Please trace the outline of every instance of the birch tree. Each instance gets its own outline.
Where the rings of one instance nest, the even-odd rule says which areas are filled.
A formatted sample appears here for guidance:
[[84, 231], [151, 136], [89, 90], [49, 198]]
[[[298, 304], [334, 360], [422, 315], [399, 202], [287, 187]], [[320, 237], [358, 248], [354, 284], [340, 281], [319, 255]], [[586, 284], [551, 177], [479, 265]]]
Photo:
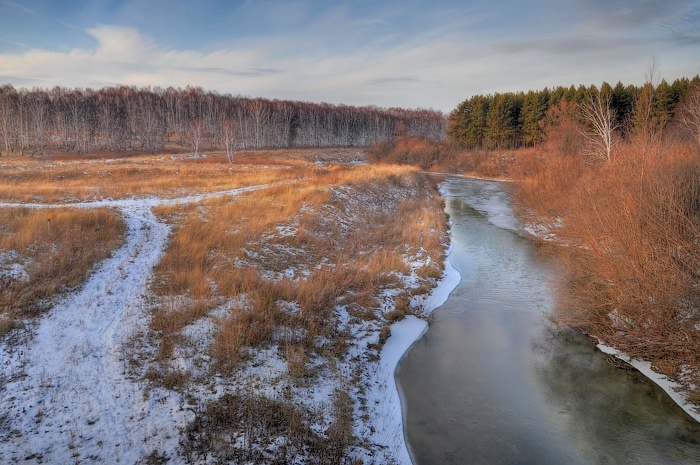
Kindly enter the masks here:
[[596, 92], [590, 92], [587, 97], [581, 104], [582, 115], [586, 124], [586, 128], [583, 132], [586, 142], [584, 150], [584, 155], [588, 163], [610, 162], [612, 160], [613, 148], [619, 141], [616, 137], [615, 132], [619, 126], [616, 121], [615, 112], [611, 105], [611, 94], [598, 91]]

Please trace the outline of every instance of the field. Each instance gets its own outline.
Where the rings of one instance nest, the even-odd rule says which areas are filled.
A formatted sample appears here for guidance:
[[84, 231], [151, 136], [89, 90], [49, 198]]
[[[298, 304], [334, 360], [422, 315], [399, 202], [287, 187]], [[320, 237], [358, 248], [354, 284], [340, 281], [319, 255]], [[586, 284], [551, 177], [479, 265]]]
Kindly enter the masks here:
[[377, 416], [381, 404], [398, 401], [387, 371], [380, 366], [383, 345], [391, 336], [391, 325], [410, 314], [425, 316], [424, 301], [443, 275], [448, 221], [434, 183], [416, 168], [365, 164], [356, 149], [242, 152], [231, 163], [223, 157], [190, 158], [176, 154], [114, 158], [56, 157], [49, 159], [3, 158], [0, 162], [0, 274], [4, 291], [0, 317], [0, 361], [7, 368], [0, 379], [0, 461], [12, 463], [165, 463], [392, 463], [403, 441], [401, 431]]

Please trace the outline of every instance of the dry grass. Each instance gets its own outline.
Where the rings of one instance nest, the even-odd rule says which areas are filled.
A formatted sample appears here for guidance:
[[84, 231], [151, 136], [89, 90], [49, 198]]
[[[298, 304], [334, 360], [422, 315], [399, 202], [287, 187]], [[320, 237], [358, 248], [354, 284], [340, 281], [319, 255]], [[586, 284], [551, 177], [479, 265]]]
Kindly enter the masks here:
[[47, 211], [22, 208], [0, 208], [0, 285], [2, 289], [0, 296], [0, 320], [5, 331], [16, 326], [21, 319], [36, 316], [50, 307], [57, 296], [77, 286], [84, 281], [96, 264], [107, 257], [122, 244], [124, 239], [125, 225], [118, 212], [107, 209], [86, 210], [65, 208], [53, 210], [50, 230], [47, 226]]
[[[430, 253], [436, 264], [441, 263], [445, 216], [428, 181], [414, 169], [385, 166], [354, 168], [337, 166], [320, 171], [317, 176], [297, 183], [277, 186], [249, 193], [240, 198], [219, 198], [191, 207], [171, 207], [156, 209], [162, 216], [179, 219], [168, 252], [156, 269], [156, 291], [163, 296], [184, 296], [194, 301], [218, 302], [220, 298], [233, 299], [240, 295], [246, 296], [229, 316], [218, 320], [217, 342], [213, 346], [218, 358], [229, 364], [242, 349], [272, 342], [274, 325], [300, 326], [307, 335], [303, 342], [312, 351], [317, 338], [330, 332], [330, 316], [336, 304], [358, 303], [371, 306], [380, 287], [396, 283], [394, 274], [405, 274], [410, 271], [404, 257], [412, 253]], [[300, 315], [285, 316], [278, 309], [277, 301], [295, 302], [301, 309]], [[419, 273], [427, 280], [438, 278], [442, 270], [435, 264]], [[167, 310], [176, 321], [182, 310]], [[170, 333], [159, 324], [157, 330]]]
[[[153, 289], [162, 303], [154, 311], [151, 333], [160, 348], [160, 373], [170, 373], [168, 358], [184, 340], [181, 330], [196, 319], [208, 319], [214, 326], [209, 354], [215, 374], [225, 377], [237, 376], [259, 349], [275, 350], [286, 365], [288, 378], [303, 383], [312, 382], [321, 365], [330, 369], [344, 356], [351, 336], [339, 321], [339, 306], [381, 328], [387, 318], [380, 303], [393, 295], [402, 314], [410, 313], [410, 294], [429, 291], [441, 274], [446, 236], [446, 216], [434, 183], [414, 168], [393, 166], [332, 166], [321, 167], [302, 180], [255, 191], [235, 198], [228, 197], [206, 200], [198, 205], [158, 208], [155, 213], [175, 223], [169, 248], [156, 269]], [[352, 403], [342, 390], [337, 393], [331, 417], [335, 419], [322, 436], [301, 435], [313, 459], [321, 463], [341, 463], [345, 450], [352, 441]], [[202, 438], [213, 441], [212, 432], [194, 422]], [[209, 417], [223, 406], [213, 403], [202, 414]], [[402, 278], [413, 274], [415, 289], [407, 289]], [[418, 270], [414, 262], [436, 264]], [[255, 411], [253, 415], [269, 415], [270, 411]], [[226, 458], [241, 453], [228, 450]]]
[[148, 195], [173, 196], [187, 193], [208, 192], [296, 179], [311, 175], [319, 169], [318, 165], [299, 158], [287, 157], [281, 152], [260, 152], [240, 155], [232, 165], [222, 156], [194, 159], [170, 155], [142, 156], [114, 159], [43, 160], [15, 157], [3, 158], [0, 173], [0, 200], [19, 202], [63, 202]]
[[[295, 463], [302, 459], [304, 463], [331, 463], [318, 461], [307, 461], [309, 448], [321, 441], [321, 437], [310, 427], [313, 420], [313, 414], [309, 410], [259, 396], [249, 391], [239, 395], [225, 395], [208, 405], [188, 426], [185, 437], [184, 454], [188, 462], [196, 462], [201, 459], [213, 457], [221, 463]], [[280, 442], [279, 437], [285, 437], [284, 441]], [[242, 448], [238, 442], [243, 441]]]

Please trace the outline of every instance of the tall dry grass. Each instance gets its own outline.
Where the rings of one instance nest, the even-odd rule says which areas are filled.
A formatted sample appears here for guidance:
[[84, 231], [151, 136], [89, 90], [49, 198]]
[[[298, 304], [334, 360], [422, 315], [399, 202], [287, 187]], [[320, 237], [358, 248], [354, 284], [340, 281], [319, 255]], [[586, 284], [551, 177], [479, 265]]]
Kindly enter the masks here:
[[[124, 242], [125, 225], [119, 213], [108, 209], [85, 210], [64, 208], [51, 210], [52, 218], [48, 227], [48, 211], [23, 208], [0, 208], [0, 287], [0, 312], [5, 332], [20, 324], [21, 319], [37, 316], [49, 308], [58, 296], [82, 283], [98, 263], [106, 258]], [[10, 273], [11, 266], [15, 269], [15, 273]]]

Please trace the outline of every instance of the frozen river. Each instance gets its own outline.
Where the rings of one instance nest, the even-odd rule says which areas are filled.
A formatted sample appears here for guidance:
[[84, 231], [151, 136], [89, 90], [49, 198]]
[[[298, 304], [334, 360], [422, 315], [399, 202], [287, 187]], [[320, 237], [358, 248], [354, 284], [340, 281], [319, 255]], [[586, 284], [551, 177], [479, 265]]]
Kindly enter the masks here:
[[634, 371], [615, 368], [594, 345], [576, 332], [553, 329], [545, 317], [553, 309], [556, 256], [517, 234], [520, 228], [512, 212], [509, 198], [501, 183], [449, 177], [443, 181], [447, 210], [453, 222], [451, 262], [462, 275], [461, 282], [443, 306], [434, 312], [428, 332], [406, 354], [396, 371], [404, 406], [406, 435], [415, 464], [700, 464], [700, 425], [671, 401], [663, 391]]

